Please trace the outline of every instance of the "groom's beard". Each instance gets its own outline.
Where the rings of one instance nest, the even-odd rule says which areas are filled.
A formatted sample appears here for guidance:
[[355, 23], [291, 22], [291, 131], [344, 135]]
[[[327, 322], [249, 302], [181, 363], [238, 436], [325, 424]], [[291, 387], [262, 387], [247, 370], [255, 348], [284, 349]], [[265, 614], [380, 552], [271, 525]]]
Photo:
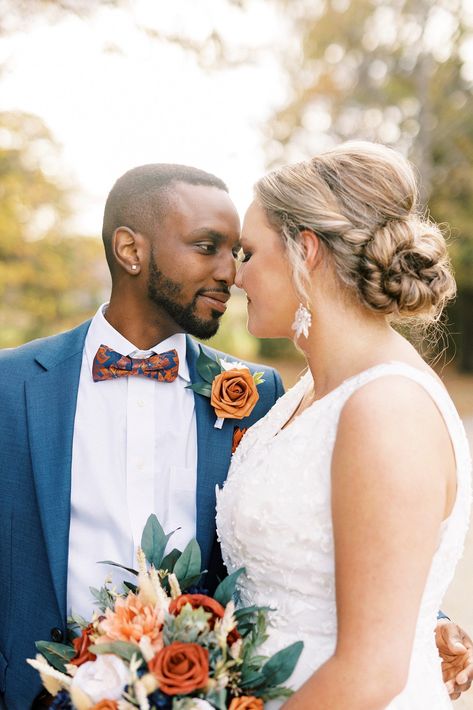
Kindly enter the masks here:
[[186, 304], [182, 304], [182, 286], [164, 275], [157, 267], [153, 257], [151, 257], [149, 266], [148, 295], [149, 299], [158, 306], [164, 309], [184, 331], [200, 339], [208, 339], [216, 333], [220, 325], [219, 320], [222, 314], [218, 311], [212, 311], [212, 318], [207, 320], [200, 318], [196, 313], [197, 299], [200, 295], [198, 291], [191, 302]]

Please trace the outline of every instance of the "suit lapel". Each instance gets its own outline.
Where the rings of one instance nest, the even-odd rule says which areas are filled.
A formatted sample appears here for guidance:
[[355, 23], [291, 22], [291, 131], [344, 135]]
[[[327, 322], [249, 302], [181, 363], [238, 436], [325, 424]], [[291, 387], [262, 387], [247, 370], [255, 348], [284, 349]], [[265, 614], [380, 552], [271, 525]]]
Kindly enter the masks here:
[[[207, 568], [215, 536], [215, 486], [222, 485], [226, 478], [231, 456], [231, 447], [234, 420], [225, 420], [222, 430], [214, 427], [216, 416], [208, 398], [202, 395], [194, 393], [197, 428], [197, 439], [198, 451], [197, 474], [196, 507], [197, 511], [196, 532], [196, 537], [202, 552], [202, 560], [203, 568]], [[196, 344], [191, 338], [187, 336], [187, 360], [192, 383], [201, 381], [196, 368], [198, 353], [198, 348]]]
[[72, 445], [74, 422], [84, 339], [90, 323], [88, 322], [73, 331], [46, 342], [36, 360], [45, 369], [25, 383], [29, 438], [33, 472], [41, 520], [51, 573], [59, 609], [64, 616], [66, 607], [68, 544], [69, 537]]

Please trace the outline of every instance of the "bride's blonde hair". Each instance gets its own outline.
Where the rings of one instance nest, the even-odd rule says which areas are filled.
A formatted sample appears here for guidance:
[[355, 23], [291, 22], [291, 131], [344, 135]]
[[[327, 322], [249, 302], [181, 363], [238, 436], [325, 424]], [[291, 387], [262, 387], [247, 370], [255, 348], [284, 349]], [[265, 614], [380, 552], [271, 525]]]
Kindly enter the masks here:
[[269, 173], [255, 184], [255, 197], [266, 213], [268, 221], [282, 236], [292, 265], [295, 287], [302, 301], [307, 301], [309, 278], [304, 261], [304, 253], [300, 233], [303, 228], [313, 230], [332, 257], [340, 281], [355, 293], [362, 304], [373, 311], [398, 318], [422, 316], [427, 320], [436, 320], [447, 301], [455, 295], [456, 289], [444, 237], [439, 227], [419, 213], [417, 184], [412, 167], [404, 157], [386, 146], [367, 142], [348, 142], [316, 156], [312, 160], [286, 166]]

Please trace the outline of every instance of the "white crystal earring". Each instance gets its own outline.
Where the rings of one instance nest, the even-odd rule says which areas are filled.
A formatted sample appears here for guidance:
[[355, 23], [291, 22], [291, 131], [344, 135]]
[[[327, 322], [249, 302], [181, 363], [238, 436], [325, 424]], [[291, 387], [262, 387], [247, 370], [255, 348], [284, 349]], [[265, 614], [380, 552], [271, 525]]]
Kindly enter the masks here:
[[131, 266], [132, 270], [136, 270], [137, 269], [137, 265], [136, 264], [132, 264]]
[[301, 303], [300, 303], [296, 311], [295, 315], [295, 319], [292, 325], [292, 328], [295, 332], [296, 338], [299, 338], [302, 333], [306, 339], [308, 336], [309, 332], [312, 322], [312, 316], [310, 310]]

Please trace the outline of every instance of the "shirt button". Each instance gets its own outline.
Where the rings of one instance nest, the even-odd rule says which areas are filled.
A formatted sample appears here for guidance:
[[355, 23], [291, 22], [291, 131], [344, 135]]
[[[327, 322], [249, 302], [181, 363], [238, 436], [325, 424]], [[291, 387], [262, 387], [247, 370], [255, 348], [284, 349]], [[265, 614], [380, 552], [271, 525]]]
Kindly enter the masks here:
[[140, 472], [141, 471], [144, 469], [144, 463], [143, 461], [139, 461], [138, 463], [137, 461], [137, 468]]
[[145, 403], [143, 399], [139, 399], [138, 401], [137, 399], [137, 404], [140, 408], [144, 407]]
[[63, 641], [64, 637], [63, 633], [61, 629], [57, 627], [53, 627], [51, 630], [50, 635], [51, 633], [51, 638], [54, 642], [59, 643]]

